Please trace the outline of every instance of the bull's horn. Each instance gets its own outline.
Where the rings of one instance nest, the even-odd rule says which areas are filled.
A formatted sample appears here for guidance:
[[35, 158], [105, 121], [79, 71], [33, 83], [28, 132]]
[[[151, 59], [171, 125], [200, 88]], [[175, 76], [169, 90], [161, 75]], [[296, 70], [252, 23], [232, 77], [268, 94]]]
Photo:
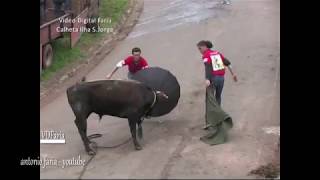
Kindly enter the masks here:
[[159, 94], [165, 98], [168, 99], [168, 97], [164, 92], [160, 91], [156, 91], [157, 94]]

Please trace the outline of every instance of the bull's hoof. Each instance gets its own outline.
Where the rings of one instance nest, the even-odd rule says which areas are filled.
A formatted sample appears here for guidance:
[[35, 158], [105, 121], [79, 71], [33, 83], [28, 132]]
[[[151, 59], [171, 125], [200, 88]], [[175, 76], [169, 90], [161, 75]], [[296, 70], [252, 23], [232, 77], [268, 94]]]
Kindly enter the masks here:
[[86, 153], [89, 153], [87, 154], [91, 156], [96, 155], [96, 152], [92, 150], [90, 150]]
[[90, 155], [91, 156], [96, 154], [96, 150], [95, 152], [96, 149], [95, 146], [97, 145], [93, 142], [94, 143], [90, 143], [88, 148], [86, 148], [86, 150], [89, 156]]
[[136, 145], [135, 148], [137, 150], [142, 150], [142, 147], [140, 145]]

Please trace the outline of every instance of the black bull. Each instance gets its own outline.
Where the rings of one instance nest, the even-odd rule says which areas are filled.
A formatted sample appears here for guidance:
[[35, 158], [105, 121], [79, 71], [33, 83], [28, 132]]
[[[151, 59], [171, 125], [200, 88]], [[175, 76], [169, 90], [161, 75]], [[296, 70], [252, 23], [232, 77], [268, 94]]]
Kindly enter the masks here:
[[161, 92], [156, 92], [142, 83], [136, 81], [114, 80], [100, 80], [102, 81], [86, 82], [81, 82], [67, 89], [67, 93], [68, 101], [76, 117], [75, 122], [86, 150], [91, 155], [96, 153], [90, 145], [90, 141], [87, 136], [87, 119], [92, 112], [99, 114], [100, 120], [103, 115], [109, 115], [128, 119], [130, 129], [134, 145], [137, 150], [143, 149], [136, 138], [136, 125], [138, 125], [138, 133], [139, 137], [142, 136], [142, 131], [141, 120], [155, 103], [158, 98], [167, 98], [165, 94]]

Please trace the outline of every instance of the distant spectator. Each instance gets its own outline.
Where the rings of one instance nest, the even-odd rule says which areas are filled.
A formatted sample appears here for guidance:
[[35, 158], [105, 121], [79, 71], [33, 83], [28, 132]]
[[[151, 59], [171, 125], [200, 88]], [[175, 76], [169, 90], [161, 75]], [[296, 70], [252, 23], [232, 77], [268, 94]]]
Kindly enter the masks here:
[[44, 23], [45, 21], [45, 1], [44, 0], [40, 0], [40, 25]]
[[230, 0], [223, 0], [222, 4], [230, 5], [231, 4]]
[[56, 18], [57, 17], [62, 16], [64, 14], [63, 10], [63, 6], [65, 2], [65, 0], [53, 0], [54, 6], [54, 10]]

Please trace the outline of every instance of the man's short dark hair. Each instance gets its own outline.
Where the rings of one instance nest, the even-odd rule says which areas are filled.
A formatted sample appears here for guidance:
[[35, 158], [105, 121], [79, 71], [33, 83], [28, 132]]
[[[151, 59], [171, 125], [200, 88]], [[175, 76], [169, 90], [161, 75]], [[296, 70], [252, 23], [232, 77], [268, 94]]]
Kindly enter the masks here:
[[134, 54], [134, 52], [140, 52], [141, 54], [141, 49], [138, 47], [134, 47], [132, 50], [132, 54]]
[[210, 49], [211, 48], [213, 48], [213, 45], [211, 41], [205, 40], [201, 40], [203, 41], [198, 42], [197, 46], [205, 46]]

